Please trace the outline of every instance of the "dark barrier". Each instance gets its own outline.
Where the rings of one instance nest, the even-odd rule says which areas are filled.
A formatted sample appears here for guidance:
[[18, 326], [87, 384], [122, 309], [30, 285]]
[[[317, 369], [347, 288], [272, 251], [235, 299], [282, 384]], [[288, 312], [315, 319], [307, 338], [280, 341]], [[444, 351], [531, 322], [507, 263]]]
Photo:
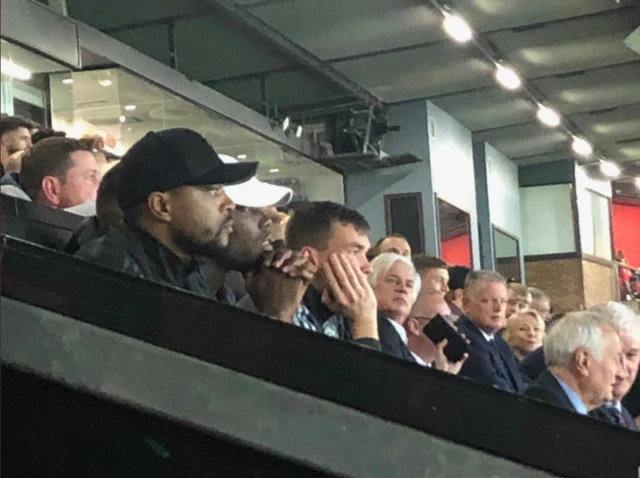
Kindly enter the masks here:
[[0, 221], [0, 230], [2, 234], [11, 236], [58, 250], [63, 250], [70, 239], [73, 232], [84, 218], [81, 216], [64, 211], [50, 208], [46, 206], [2, 194], [0, 201], [1, 210]]
[[[321, 336], [176, 290], [103, 269], [64, 255], [13, 240], [4, 240], [2, 256], [2, 355], [5, 365], [22, 367], [85, 391], [144, 409], [150, 414], [222, 435], [251, 448], [261, 448], [288, 460], [307, 463], [332, 473], [350, 476], [526, 477], [561, 476], [581, 478], [637, 477], [640, 460], [640, 435], [539, 403], [401, 361], [367, 349]], [[2, 414], [13, 412], [2, 406]]]

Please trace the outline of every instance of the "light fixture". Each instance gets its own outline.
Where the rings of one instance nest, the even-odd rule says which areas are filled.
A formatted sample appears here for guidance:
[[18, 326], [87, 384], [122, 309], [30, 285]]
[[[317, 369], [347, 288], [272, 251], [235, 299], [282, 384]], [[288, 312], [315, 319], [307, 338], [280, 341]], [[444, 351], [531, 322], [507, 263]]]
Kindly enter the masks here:
[[246, 159], [247, 157], [247, 155], [245, 154], [239, 154], [238, 156], [237, 154], [237, 159], [242, 160]]
[[130, 104], [129, 105], [125, 105], [124, 108], [127, 111], [133, 111], [137, 109], [136, 105]]
[[66, 78], [62, 80], [62, 83], [66, 85], [70, 85], [73, 84], [74, 81], [73, 78]]
[[589, 156], [593, 153], [593, 149], [591, 145], [588, 141], [583, 138], [578, 137], [574, 135], [572, 145], [572, 149], [578, 154], [585, 157]]
[[6, 74], [16, 79], [25, 81], [30, 79], [32, 75], [30, 71], [27, 69], [12, 62], [12, 61], [1, 58], [0, 68], [3, 74]]
[[98, 83], [101, 85], [99, 86], [107, 87], [111, 86], [113, 84], [111, 80], [107, 79], [103, 79], [98, 81]]
[[607, 176], [613, 178], [618, 177], [621, 173], [621, 169], [615, 162], [607, 160], [602, 160], [599, 165], [602, 173]]
[[270, 169], [269, 172], [270, 173], [278, 173], [280, 170], [277, 168], [272, 168], [274, 169]]
[[296, 131], [295, 135], [297, 138], [301, 138], [303, 133], [303, 127], [300, 125], [298, 125], [296, 129]]
[[495, 76], [497, 81], [505, 88], [510, 90], [514, 90], [519, 89], [522, 85], [522, 81], [519, 75], [513, 68], [498, 64], [496, 68]]
[[540, 122], [547, 126], [552, 127], [556, 127], [560, 124], [561, 120], [560, 116], [554, 109], [541, 105], [539, 105], [537, 116]]
[[119, 118], [120, 123], [124, 123], [126, 121], [126, 117], [124, 115], [120, 115]]
[[442, 24], [443, 28], [448, 35], [458, 43], [464, 43], [469, 41], [473, 36], [473, 31], [469, 23], [460, 16], [448, 13], [444, 13], [445, 17]]
[[282, 127], [283, 131], [287, 131], [290, 125], [290, 119], [288, 115], [287, 117], [285, 117], [282, 123]]
[[640, 176], [636, 176], [634, 179], [634, 183], [636, 187], [640, 189]]

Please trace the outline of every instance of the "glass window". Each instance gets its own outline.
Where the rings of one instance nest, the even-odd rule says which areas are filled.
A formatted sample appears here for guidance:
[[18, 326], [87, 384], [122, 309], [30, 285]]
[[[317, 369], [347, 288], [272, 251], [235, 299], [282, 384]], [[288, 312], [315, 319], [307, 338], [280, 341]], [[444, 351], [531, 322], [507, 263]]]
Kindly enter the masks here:
[[452, 266], [457, 265], [461, 266], [472, 267], [472, 254], [471, 241], [470, 218], [469, 214], [438, 198], [437, 200], [438, 212], [438, 219], [440, 238], [440, 258]]
[[329, 200], [344, 203], [342, 175], [337, 173], [286, 147], [275, 143], [211, 111], [207, 111], [135, 76], [119, 69], [107, 69], [50, 75], [50, 86], [52, 122], [54, 128], [65, 131], [71, 136], [99, 135], [105, 138], [105, 145], [116, 154], [121, 155], [136, 141], [149, 131], [178, 127], [190, 128], [202, 134], [214, 147], [218, 153], [232, 156], [241, 161], [260, 161], [258, 176], [264, 181], [290, 186], [296, 194], [295, 200]]
[[581, 220], [581, 229], [583, 253], [589, 254], [606, 259], [611, 260], [612, 254], [611, 233], [609, 207], [610, 207], [608, 198], [593, 191], [587, 190], [583, 198], [582, 208], [580, 208]]
[[513, 279], [519, 283], [521, 279], [519, 241], [514, 237], [494, 226], [493, 227], [494, 253], [495, 265], [495, 269], [508, 279]]

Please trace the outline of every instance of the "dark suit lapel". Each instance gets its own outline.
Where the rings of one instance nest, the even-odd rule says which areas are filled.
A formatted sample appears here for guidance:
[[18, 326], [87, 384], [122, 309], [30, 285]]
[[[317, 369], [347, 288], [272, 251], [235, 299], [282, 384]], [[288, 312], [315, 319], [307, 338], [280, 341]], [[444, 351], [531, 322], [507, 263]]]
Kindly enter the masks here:
[[559, 382], [552, 373], [547, 370], [545, 370], [538, 379], [543, 385], [549, 389], [554, 391], [561, 399], [565, 407], [571, 410], [577, 411], [573, 404], [562, 387]]
[[638, 429], [633, 418], [628, 410], [623, 406], [622, 407], [622, 417], [626, 424], [628, 429], [636, 431], [638, 431]]

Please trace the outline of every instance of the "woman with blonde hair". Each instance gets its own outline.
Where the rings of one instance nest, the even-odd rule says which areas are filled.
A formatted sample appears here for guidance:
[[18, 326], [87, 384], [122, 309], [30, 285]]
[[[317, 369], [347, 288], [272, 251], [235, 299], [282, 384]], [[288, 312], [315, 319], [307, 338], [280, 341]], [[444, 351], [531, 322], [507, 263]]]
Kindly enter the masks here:
[[545, 323], [541, 317], [533, 310], [529, 310], [524, 312], [516, 313], [508, 320], [506, 328], [502, 337], [506, 341], [517, 360], [521, 361], [541, 346], [545, 332]]

